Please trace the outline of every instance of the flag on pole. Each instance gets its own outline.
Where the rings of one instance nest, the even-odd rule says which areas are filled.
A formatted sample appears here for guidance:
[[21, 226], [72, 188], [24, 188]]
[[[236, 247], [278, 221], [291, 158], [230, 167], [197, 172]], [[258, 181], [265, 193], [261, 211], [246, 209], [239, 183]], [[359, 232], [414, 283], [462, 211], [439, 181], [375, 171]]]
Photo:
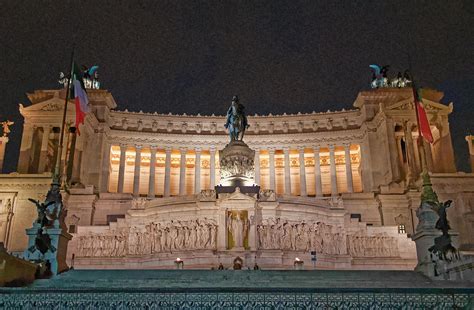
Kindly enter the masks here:
[[421, 93], [421, 89], [417, 89], [413, 85], [413, 90], [415, 102], [415, 109], [416, 107], [418, 121], [419, 131], [422, 137], [429, 143], [433, 143], [433, 138], [430, 126], [426, 112], [423, 106]]
[[83, 74], [75, 62], [74, 61], [72, 75], [72, 82], [71, 95], [73, 95], [75, 100], [75, 104], [76, 118], [75, 126], [78, 134], [80, 135], [79, 125], [84, 124], [85, 114], [89, 112], [88, 99], [87, 95], [83, 81]]

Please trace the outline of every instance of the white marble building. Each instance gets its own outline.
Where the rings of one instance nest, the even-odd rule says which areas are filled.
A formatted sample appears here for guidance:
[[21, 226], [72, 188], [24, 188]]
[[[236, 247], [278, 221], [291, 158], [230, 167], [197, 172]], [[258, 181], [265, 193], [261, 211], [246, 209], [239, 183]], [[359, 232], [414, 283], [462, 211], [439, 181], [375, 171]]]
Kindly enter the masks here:
[[[68, 256], [74, 255], [76, 268], [172, 268], [178, 254], [189, 268], [211, 268], [220, 262], [230, 265], [236, 256], [241, 256], [248, 267], [256, 263], [266, 268], [292, 268], [295, 257], [303, 259], [308, 269], [311, 265], [309, 252], [317, 251], [317, 268], [338, 269], [412, 269], [416, 263], [415, 245], [409, 237], [418, 223], [415, 212], [419, 205], [421, 166], [411, 88], [386, 88], [359, 92], [351, 110], [260, 116], [249, 116], [250, 127], [243, 140], [255, 151], [255, 182], [263, 189], [258, 197], [236, 193], [217, 196], [212, 191], [219, 182], [219, 152], [228, 142], [223, 116], [180, 115], [118, 111], [112, 94], [104, 90], [89, 89], [91, 109], [79, 136], [72, 127], [66, 138], [68, 149], [63, 155], [64, 174], [71, 185], [69, 192], [64, 195], [68, 211], [67, 224], [74, 237], [68, 249]], [[46, 193], [58, 143], [65, 90], [40, 90], [28, 95], [31, 104], [19, 107], [25, 121], [17, 173], [0, 176], [0, 239], [11, 252], [22, 252], [26, 246], [25, 230], [34, 221], [36, 209], [26, 198], [38, 198]], [[426, 90], [424, 100], [436, 142], [423, 145], [434, 186], [441, 200], [452, 199], [455, 205], [449, 214], [451, 226], [460, 233], [459, 244], [462, 251], [474, 251], [474, 175], [456, 172], [448, 118], [453, 108], [440, 103], [443, 93]], [[68, 119], [73, 125], [75, 116], [72, 103], [68, 112]], [[225, 113], [229, 102], [215, 109]]]

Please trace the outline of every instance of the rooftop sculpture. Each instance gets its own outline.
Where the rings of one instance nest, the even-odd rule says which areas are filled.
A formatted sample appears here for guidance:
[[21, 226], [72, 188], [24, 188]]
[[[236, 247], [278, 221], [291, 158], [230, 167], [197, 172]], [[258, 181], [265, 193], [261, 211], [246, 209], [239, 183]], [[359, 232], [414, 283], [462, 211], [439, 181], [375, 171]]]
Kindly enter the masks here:
[[389, 78], [387, 74], [388, 70], [390, 66], [389, 65], [381, 66], [374, 64], [369, 66], [373, 71], [372, 79], [371, 84], [371, 88], [398, 88], [407, 87], [411, 86], [411, 77], [407, 69], [404, 73], [398, 72], [397, 77], [393, 78]]
[[2, 124], [3, 133], [3, 137], [7, 137], [8, 135], [11, 131], [9, 127], [10, 126], [14, 124], [14, 122], [7, 120], [3, 122], [0, 122], [1, 126]]
[[[100, 85], [98, 71], [99, 66], [95, 65], [89, 68], [85, 66], [82, 66], [84, 87], [87, 89], [100, 89]], [[65, 87], [67, 87], [67, 85], [69, 77], [67, 76], [62, 72], [60, 72], [59, 78], [58, 82]]]

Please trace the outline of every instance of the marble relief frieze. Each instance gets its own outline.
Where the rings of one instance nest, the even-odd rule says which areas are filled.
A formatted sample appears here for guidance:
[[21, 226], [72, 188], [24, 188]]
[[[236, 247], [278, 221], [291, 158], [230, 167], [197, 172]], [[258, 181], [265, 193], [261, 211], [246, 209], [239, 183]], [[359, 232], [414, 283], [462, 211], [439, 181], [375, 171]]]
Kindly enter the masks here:
[[76, 257], [132, 257], [157, 254], [203, 250], [216, 251], [219, 237], [228, 239], [227, 250], [249, 251], [251, 225], [255, 225], [256, 231], [257, 247], [258, 251], [277, 250], [288, 252], [302, 252], [315, 251], [320, 254], [335, 256], [368, 257], [374, 258], [393, 257], [399, 257], [398, 239], [385, 233], [368, 234], [364, 230], [348, 233], [344, 227], [340, 225], [328, 224], [320, 220], [307, 220], [297, 221], [284, 218], [265, 218], [256, 223], [250, 221], [247, 210], [233, 211], [226, 212], [225, 236], [219, 236], [219, 223], [216, 219], [202, 218], [194, 220], [180, 220], [158, 221], [154, 220], [147, 224], [131, 224], [102, 231], [90, 231], [76, 235]]
[[160, 253], [171, 253], [176, 251], [204, 249], [212, 250], [216, 248], [217, 228], [216, 220], [203, 218], [189, 221], [177, 220], [154, 222], [144, 225], [134, 225], [108, 230], [104, 232], [91, 232], [77, 236], [77, 257], [118, 257], [155, 254]]

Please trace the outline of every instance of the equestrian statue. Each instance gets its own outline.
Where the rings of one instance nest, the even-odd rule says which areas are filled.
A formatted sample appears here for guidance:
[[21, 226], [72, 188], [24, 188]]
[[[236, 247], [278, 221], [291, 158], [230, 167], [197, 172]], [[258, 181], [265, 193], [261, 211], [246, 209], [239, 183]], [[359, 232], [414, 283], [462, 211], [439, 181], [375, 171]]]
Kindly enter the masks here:
[[227, 112], [225, 127], [229, 130], [229, 134], [231, 142], [236, 141], [242, 141], [244, 136], [245, 131], [249, 126], [244, 110], [244, 105], [240, 104], [239, 99], [237, 95], [235, 95], [232, 100], [232, 103]]

